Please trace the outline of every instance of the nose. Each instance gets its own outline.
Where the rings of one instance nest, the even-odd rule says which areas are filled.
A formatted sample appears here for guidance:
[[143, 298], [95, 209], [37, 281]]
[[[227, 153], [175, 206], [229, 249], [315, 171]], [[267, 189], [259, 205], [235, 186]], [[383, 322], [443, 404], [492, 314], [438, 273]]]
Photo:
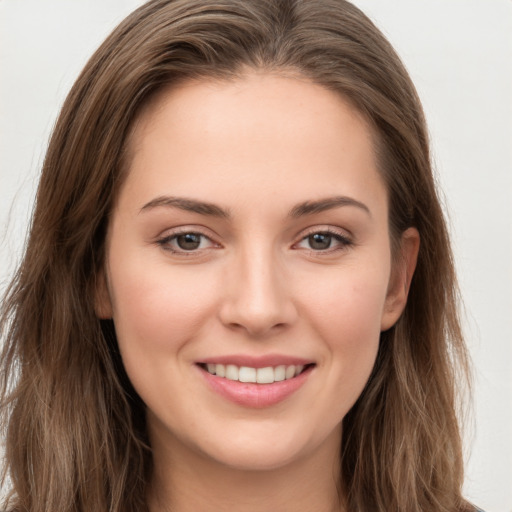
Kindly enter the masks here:
[[292, 295], [290, 283], [283, 270], [283, 264], [272, 253], [270, 248], [263, 250], [249, 251], [236, 257], [227, 270], [225, 278], [225, 289], [219, 315], [222, 323], [231, 329], [237, 329], [244, 332], [252, 337], [262, 338], [283, 329], [293, 324], [298, 316]]

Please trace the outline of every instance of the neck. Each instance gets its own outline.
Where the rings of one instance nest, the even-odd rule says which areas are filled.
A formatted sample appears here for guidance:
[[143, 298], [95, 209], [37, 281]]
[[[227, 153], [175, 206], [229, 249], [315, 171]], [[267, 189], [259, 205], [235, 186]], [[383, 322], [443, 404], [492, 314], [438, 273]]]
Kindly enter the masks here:
[[339, 471], [339, 442], [337, 448], [333, 451], [333, 440], [341, 438], [340, 433], [337, 429], [333, 434], [333, 439], [327, 440], [314, 454], [306, 455], [299, 459], [277, 468], [256, 470], [239, 469], [223, 465], [205, 455], [173, 443], [172, 450], [167, 451], [164, 447], [154, 445], [154, 472], [148, 497], [150, 512], [217, 512], [221, 510], [235, 510], [239, 512], [267, 512], [274, 509], [283, 512], [338, 512], [342, 510], [338, 493]]

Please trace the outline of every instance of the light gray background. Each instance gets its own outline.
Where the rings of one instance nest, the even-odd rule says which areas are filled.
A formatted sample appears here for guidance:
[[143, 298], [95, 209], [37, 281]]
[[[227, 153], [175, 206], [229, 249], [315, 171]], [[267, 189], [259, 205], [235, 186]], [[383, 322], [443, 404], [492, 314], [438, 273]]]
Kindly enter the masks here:
[[[394, 44], [408, 68], [423, 100], [431, 133], [434, 155], [450, 218], [459, 275], [466, 307], [465, 330], [475, 366], [474, 414], [466, 426], [467, 475], [465, 488], [466, 496], [489, 512], [512, 512], [512, 130], [512, 0], [355, 0], [356, 4], [370, 16]], [[141, 2], [135, 0], [0, 0], [0, 285], [4, 286], [20, 255], [46, 144], [60, 106], [73, 81], [92, 52], [121, 19]]]

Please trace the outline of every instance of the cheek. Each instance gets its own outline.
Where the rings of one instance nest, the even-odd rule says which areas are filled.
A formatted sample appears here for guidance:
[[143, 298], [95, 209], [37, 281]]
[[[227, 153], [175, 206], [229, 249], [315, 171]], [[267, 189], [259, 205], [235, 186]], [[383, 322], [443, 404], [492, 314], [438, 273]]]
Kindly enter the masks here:
[[337, 279], [318, 281], [307, 297], [307, 307], [311, 324], [327, 348], [326, 359], [331, 369], [330, 381], [334, 389], [343, 390], [344, 400], [339, 402], [339, 406], [343, 408], [342, 415], [344, 415], [361, 393], [373, 368], [379, 345], [381, 318], [384, 307], [388, 281], [386, 268], [373, 272], [370, 265], [366, 267], [348, 268], [339, 271]]
[[348, 267], [341, 270], [334, 276], [320, 281], [316, 275], [314, 287], [308, 287], [308, 293], [304, 295], [303, 304], [314, 318], [315, 323], [320, 331], [326, 331], [330, 334], [329, 339], [337, 339], [340, 343], [355, 344], [371, 333], [379, 335], [382, 314], [384, 309], [388, 281], [386, 270], [373, 271], [366, 269]]
[[152, 353], [178, 349], [199, 331], [208, 320], [210, 311], [214, 308], [216, 284], [206, 278], [201, 272], [184, 269], [179, 270], [163, 263], [153, 264], [147, 261], [139, 261], [135, 260], [119, 262], [115, 267], [112, 263], [111, 280], [116, 285], [111, 292], [113, 299], [113, 315], [120, 348], [123, 353], [128, 349], [135, 351], [143, 351], [144, 358], [150, 357]]
[[202, 273], [173, 268], [165, 262], [152, 262], [142, 258], [138, 259], [132, 256], [131, 260], [118, 261], [116, 267], [111, 260], [110, 279], [115, 285], [111, 291], [113, 295], [113, 316], [119, 348], [125, 369], [133, 386], [150, 409], [158, 410], [163, 395], [168, 408], [174, 409], [179, 406], [174, 397], [162, 392], [162, 386], [172, 389], [177, 389], [189, 371], [189, 367], [192, 362], [187, 351], [191, 341], [197, 338], [206, 330], [211, 319], [211, 312], [214, 308], [215, 297], [214, 290], [219, 289], [212, 280], [208, 281]]

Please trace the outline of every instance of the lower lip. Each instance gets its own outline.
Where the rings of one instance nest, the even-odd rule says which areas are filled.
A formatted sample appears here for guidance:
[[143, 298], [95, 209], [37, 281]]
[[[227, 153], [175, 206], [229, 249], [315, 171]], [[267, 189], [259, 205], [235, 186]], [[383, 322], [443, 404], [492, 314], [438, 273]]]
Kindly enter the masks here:
[[246, 383], [238, 381], [235, 381], [213, 375], [202, 368], [198, 367], [211, 388], [217, 393], [228, 400], [244, 407], [259, 408], [269, 407], [283, 401], [299, 389], [305, 383], [314, 366], [310, 366], [297, 376], [290, 379], [269, 384]]

